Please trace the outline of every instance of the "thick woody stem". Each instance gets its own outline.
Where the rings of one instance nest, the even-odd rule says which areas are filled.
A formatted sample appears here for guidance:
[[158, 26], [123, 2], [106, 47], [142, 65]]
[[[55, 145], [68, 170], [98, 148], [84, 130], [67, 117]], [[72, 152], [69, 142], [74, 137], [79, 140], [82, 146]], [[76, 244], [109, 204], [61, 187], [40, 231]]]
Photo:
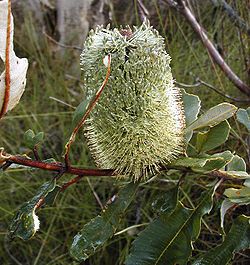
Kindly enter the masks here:
[[4, 98], [0, 113], [0, 119], [2, 118], [7, 111], [9, 101], [10, 93], [10, 55], [10, 44], [11, 26], [11, 0], [9, 0], [8, 2], [8, 6], [7, 25], [6, 43], [5, 56], [5, 91]]
[[250, 96], [250, 87], [241, 80], [232, 70], [229, 66], [224, 60], [213, 44], [209, 39], [204, 30], [197, 21], [194, 15], [188, 7], [185, 0], [177, 0], [178, 5], [178, 9], [184, 16], [198, 35], [209, 53], [209, 54], [215, 63], [218, 64], [221, 69], [232, 83], [243, 93], [249, 96]]

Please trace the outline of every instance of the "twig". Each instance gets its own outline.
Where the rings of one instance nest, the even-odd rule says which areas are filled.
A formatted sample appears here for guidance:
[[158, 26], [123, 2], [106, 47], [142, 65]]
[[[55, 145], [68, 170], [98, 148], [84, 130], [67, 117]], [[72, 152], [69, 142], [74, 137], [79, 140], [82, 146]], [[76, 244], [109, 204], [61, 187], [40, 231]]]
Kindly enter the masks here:
[[7, 25], [6, 41], [5, 58], [5, 88], [3, 104], [2, 105], [0, 115], [0, 119], [2, 118], [7, 111], [10, 95], [10, 53], [10, 35], [11, 29], [11, 0], [9, 0], [8, 2], [8, 6]]
[[82, 51], [82, 48], [78, 46], [67, 45], [59, 42], [54, 39], [50, 36], [43, 30], [43, 34], [53, 43], [63, 48], [73, 49]]
[[7, 160], [7, 162], [11, 162], [12, 163], [30, 167], [35, 168], [37, 168], [49, 171], [59, 172], [63, 172], [66, 174], [78, 175], [87, 176], [112, 176], [114, 172], [114, 170], [106, 169], [89, 169], [74, 167], [66, 168], [66, 166], [59, 162], [55, 162], [51, 163], [40, 161], [34, 160], [21, 156], [16, 155], [18, 156], [11, 155]]
[[176, 82], [174, 83], [181, 87], [188, 88], [198, 87], [202, 85], [203, 85], [211, 89], [220, 95], [232, 101], [237, 102], [250, 102], [250, 99], [236, 98], [233, 97], [227, 94], [222, 93], [221, 91], [210, 84], [209, 84], [202, 80], [198, 78], [196, 78], [196, 80], [197, 82], [193, 84], [186, 84], [174, 81]]
[[247, 34], [250, 36], [250, 28], [247, 24], [238, 14], [226, 1], [222, 0], [216, 0], [218, 1], [212, 0], [212, 2], [216, 7], [218, 2], [219, 4], [227, 14], [232, 21], [236, 26], [242, 30]]
[[88, 177], [87, 180], [87, 181], [92, 192], [97, 202], [103, 211], [104, 207], [98, 195], [95, 191], [93, 186]]
[[106, 76], [101, 86], [97, 92], [96, 93], [94, 97], [89, 104], [86, 111], [84, 115], [80, 121], [74, 129], [69, 139], [69, 140], [65, 146], [65, 152], [64, 156], [65, 162], [66, 167], [70, 167], [69, 158], [69, 154], [71, 146], [75, 140], [76, 135], [80, 129], [84, 124], [85, 123], [88, 116], [96, 104], [101, 95], [102, 92], [108, 81], [110, 75], [111, 67], [111, 55], [109, 54], [107, 58], [108, 58], [107, 69]]
[[73, 109], [76, 109], [76, 107], [72, 106], [72, 105], [65, 102], [61, 100], [51, 96], [48, 98], [51, 99], [64, 105]]
[[36, 160], [40, 160], [39, 153], [38, 155], [37, 145], [35, 145], [32, 151], [33, 151], [34, 156]]
[[137, 0], [138, 7], [141, 19], [142, 22], [146, 20], [147, 18], [148, 20], [149, 14], [149, 13], [142, 1], [143, 0]]
[[[218, 64], [221, 69], [232, 83], [243, 93], [249, 96], [250, 96], [250, 87], [241, 80], [232, 70], [229, 66], [224, 60], [213, 44], [209, 39], [204, 30], [197, 21], [194, 15], [191, 11], [186, 4], [186, 1], [182, 0], [177, 0], [178, 6], [176, 9], [180, 11], [190, 24], [194, 30], [198, 35], [206, 48], [209, 54], [215, 63]], [[176, 5], [172, 5], [170, 6], [176, 7]]]
[[61, 191], [63, 192], [64, 191], [70, 186], [78, 182], [83, 176], [81, 175], [78, 176], [72, 179], [66, 183], [61, 187]]

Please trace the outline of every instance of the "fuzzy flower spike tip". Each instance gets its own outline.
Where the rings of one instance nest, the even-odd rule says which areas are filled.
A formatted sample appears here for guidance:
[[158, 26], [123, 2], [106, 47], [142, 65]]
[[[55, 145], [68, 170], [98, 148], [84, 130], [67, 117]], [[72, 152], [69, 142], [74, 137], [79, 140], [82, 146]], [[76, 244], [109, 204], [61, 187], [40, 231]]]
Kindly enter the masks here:
[[107, 84], [97, 104], [90, 114], [85, 126], [84, 132], [93, 157], [99, 167], [114, 169], [117, 175], [131, 179], [135, 181], [145, 179], [158, 172], [161, 167], [169, 163], [183, 152], [184, 138], [183, 138], [185, 122], [181, 98], [179, 89], [174, 86], [170, 65], [170, 57], [165, 50], [164, 39], [146, 22], [139, 27], [134, 27], [133, 32], [129, 28], [121, 30], [98, 27], [95, 31], [91, 31], [85, 43], [81, 58], [81, 64], [87, 98], [93, 97], [102, 83], [106, 73], [106, 68], [103, 60], [109, 53], [112, 59], [111, 66], [111, 73]]

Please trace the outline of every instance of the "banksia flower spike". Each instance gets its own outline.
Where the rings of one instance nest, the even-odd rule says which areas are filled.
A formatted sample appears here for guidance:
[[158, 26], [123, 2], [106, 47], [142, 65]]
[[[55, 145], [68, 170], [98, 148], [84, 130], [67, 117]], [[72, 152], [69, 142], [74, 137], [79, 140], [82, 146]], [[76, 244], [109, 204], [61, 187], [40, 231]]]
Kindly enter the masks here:
[[102, 84], [106, 71], [103, 59], [107, 54], [111, 54], [111, 74], [107, 84], [97, 104], [90, 114], [89, 118], [86, 123], [84, 132], [91, 152], [98, 166], [104, 168], [114, 169], [118, 175], [137, 180], [144, 179], [157, 172], [162, 165], [166, 165], [183, 152], [183, 134], [185, 122], [179, 89], [174, 86], [170, 65], [170, 57], [164, 49], [164, 39], [146, 22], [139, 27], [134, 27], [133, 33], [130, 29], [122, 30], [98, 27], [95, 31], [91, 31], [85, 43], [81, 58], [81, 64], [87, 97], [91, 98]]

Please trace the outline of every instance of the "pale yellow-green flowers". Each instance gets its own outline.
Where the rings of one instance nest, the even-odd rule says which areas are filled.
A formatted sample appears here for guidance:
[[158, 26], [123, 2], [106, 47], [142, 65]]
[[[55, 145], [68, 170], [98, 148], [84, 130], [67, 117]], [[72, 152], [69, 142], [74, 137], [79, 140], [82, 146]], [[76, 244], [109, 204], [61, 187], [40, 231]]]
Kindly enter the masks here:
[[111, 74], [107, 84], [96, 106], [91, 113], [86, 123], [84, 132], [93, 157], [99, 167], [113, 169], [119, 176], [129, 178], [134, 181], [145, 179], [158, 172], [160, 168], [170, 162], [184, 151], [184, 143], [183, 134], [185, 122], [180, 93], [179, 89], [174, 86], [170, 65], [170, 57], [165, 50], [164, 39], [146, 22], [139, 27], [134, 27], [133, 31], [113, 29], [98, 27], [95, 31], [91, 31], [85, 43], [81, 58], [81, 64], [86, 93], [88, 98], [92, 97], [100, 87], [106, 75], [106, 67], [103, 62], [106, 55], [111, 54]]

